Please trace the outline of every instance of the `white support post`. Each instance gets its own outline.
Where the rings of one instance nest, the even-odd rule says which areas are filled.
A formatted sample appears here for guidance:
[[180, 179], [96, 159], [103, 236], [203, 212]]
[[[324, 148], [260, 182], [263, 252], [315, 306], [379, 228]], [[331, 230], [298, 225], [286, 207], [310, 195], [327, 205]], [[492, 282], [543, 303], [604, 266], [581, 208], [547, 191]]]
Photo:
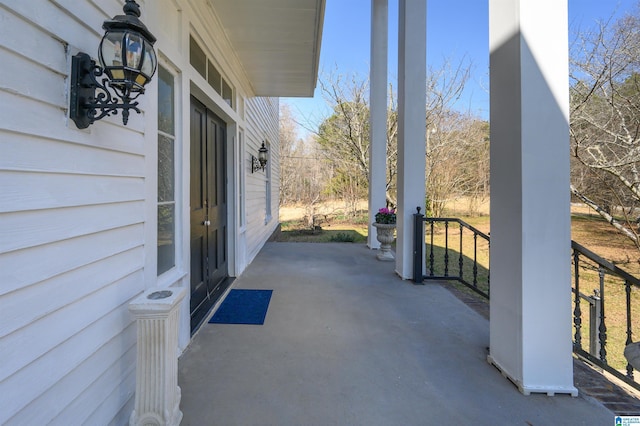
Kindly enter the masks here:
[[388, 58], [388, 0], [371, 0], [371, 53], [370, 76], [370, 135], [369, 158], [369, 214], [368, 247], [372, 249], [380, 249], [380, 244], [377, 240], [377, 229], [372, 225], [375, 221], [375, 214], [381, 208], [386, 206], [386, 153], [387, 131], [387, 80]]
[[396, 272], [404, 279], [411, 279], [413, 275], [413, 215], [418, 207], [424, 208], [425, 199], [426, 137], [426, 1], [399, 0], [398, 96], [398, 203], [396, 257]]
[[180, 304], [186, 293], [186, 288], [170, 288], [162, 290], [149, 289], [129, 304], [129, 309], [136, 318], [137, 326], [137, 354], [135, 406], [130, 418], [130, 426], [155, 425], [178, 426], [182, 418], [182, 413], [179, 408], [181, 393], [178, 383], [178, 329]]
[[573, 383], [571, 319], [569, 152], [568, 16], [567, 0], [490, 0], [491, 138], [491, 256], [490, 353], [488, 360], [514, 382], [525, 395], [536, 393], [578, 395]]

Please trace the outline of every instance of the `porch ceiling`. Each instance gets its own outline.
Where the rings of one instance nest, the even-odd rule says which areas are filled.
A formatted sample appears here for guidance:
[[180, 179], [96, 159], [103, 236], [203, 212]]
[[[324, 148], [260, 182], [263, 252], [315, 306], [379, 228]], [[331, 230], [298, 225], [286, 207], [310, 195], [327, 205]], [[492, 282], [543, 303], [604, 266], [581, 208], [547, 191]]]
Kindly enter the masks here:
[[325, 5], [325, 0], [210, 0], [219, 17], [232, 44], [258, 96], [298, 97], [313, 96], [317, 78]]

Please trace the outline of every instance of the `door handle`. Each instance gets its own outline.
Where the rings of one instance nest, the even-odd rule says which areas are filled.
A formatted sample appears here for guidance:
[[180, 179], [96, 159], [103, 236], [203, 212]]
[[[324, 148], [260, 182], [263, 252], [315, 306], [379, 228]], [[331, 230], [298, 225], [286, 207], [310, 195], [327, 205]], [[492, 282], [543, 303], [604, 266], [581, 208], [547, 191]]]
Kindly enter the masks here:
[[204, 226], [210, 226], [211, 222], [209, 220], [205, 220], [203, 223]]

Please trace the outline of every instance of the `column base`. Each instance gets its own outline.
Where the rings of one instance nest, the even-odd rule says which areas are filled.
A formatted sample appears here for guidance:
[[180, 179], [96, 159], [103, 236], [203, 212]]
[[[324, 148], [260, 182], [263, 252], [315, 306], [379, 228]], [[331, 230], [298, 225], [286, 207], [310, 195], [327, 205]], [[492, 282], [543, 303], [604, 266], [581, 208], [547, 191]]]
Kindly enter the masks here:
[[[161, 418], [155, 413], [146, 413], [140, 416], [139, 417], [134, 409], [130, 417], [129, 426], [147, 426], [151, 425], [156, 426], [179, 426], [183, 417], [183, 414], [179, 408], [179, 400], [178, 403], [175, 407], [172, 414], [165, 420]], [[180, 394], [180, 388], [178, 388], [178, 394]]]
[[383, 261], [393, 261], [396, 259], [395, 258], [390, 250], [385, 251], [381, 250], [376, 256], [378, 260]]
[[566, 387], [562, 386], [528, 386], [523, 384], [521, 380], [515, 378], [505, 370], [489, 355], [487, 357], [487, 361], [497, 369], [499, 370], [503, 377], [504, 377], [513, 383], [523, 395], [528, 396], [534, 393], [543, 393], [548, 395], [546, 396], [554, 396], [557, 394], [568, 394], [574, 397], [578, 397], [578, 389], [573, 386]]
[[129, 310], [136, 317], [137, 337], [137, 352], [135, 407], [129, 419], [129, 426], [179, 426], [183, 415], [179, 408], [181, 393], [177, 378], [178, 364], [177, 352], [178, 348], [178, 328], [180, 304], [186, 293], [186, 288], [169, 288], [165, 289], [151, 288], [129, 303]]

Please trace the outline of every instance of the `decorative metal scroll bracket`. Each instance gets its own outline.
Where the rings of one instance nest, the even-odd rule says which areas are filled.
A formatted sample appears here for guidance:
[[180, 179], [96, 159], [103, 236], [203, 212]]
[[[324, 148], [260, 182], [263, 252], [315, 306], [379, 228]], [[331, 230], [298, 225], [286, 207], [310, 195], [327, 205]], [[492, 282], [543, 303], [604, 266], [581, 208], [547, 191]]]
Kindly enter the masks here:
[[260, 164], [259, 160], [255, 156], [251, 155], [251, 170], [253, 174], [259, 170], [263, 170], [264, 172], [264, 167]]
[[262, 144], [258, 151], [258, 158], [252, 155], [251, 156], [251, 172], [254, 173], [259, 170], [265, 171], [266, 165], [268, 160], [267, 156], [268, 150], [265, 145], [265, 142], [262, 142]]
[[[129, 116], [131, 110], [141, 113], [137, 102], [132, 102], [142, 92], [138, 92], [134, 98], [118, 93], [116, 89], [111, 87], [110, 80], [106, 77], [99, 79], [105, 73], [87, 53], [80, 53], [72, 57], [70, 103], [69, 116], [79, 129], [85, 129], [95, 122], [109, 115], [116, 115], [121, 108], [123, 124], [127, 125]], [[111, 90], [112, 90], [120, 96], [112, 96]], [[96, 88], [101, 90], [96, 96]]]

